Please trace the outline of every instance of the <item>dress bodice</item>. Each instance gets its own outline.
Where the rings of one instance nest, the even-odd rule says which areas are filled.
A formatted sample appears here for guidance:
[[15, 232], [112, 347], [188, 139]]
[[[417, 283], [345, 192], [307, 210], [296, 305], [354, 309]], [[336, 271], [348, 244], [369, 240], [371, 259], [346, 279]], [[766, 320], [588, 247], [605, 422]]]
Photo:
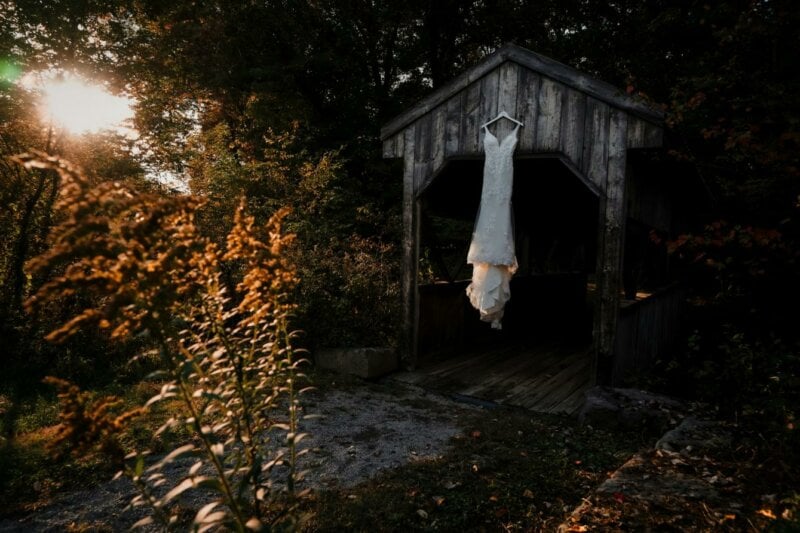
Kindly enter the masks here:
[[495, 264], [512, 265], [516, 264], [511, 216], [511, 201], [513, 186], [513, 155], [517, 142], [518, 127], [500, 141], [486, 127], [484, 138], [485, 161], [480, 208], [468, 256], [468, 263], [483, 262]]

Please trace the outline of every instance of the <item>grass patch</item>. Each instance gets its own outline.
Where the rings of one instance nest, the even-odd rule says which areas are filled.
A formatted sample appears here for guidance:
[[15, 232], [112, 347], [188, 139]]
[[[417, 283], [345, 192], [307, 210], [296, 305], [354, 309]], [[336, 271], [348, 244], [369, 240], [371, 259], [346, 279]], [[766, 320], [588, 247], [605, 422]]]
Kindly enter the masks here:
[[476, 414], [468, 420], [466, 433], [456, 437], [448, 454], [434, 461], [411, 463], [353, 488], [318, 492], [306, 508], [313, 516], [306, 528], [311, 531], [357, 530], [364, 531], [439, 530], [536, 530], [555, 527], [589, 490], [598, 484], [640, 447], [650, 443], [651, 436], [635, 433], [608, 432], [577, 426], [572, 419], [537, 414], [522, 410], [499, 408]]
[[[76, 457], [66, 454], [56, 458], [48, 448], [54, 438], [58, 421], [59, 406], [56, 394], [45, 391], [22, 399], [17, 407], [16, 431], [13, 437], [0, 443], [0, 516], [6, 517], [27, 513], [49, 503], [57, 493], [94, 485], [111, 477], [116, 473], [116, 468], [100, 453], [92, 453], [82, 457]], [[166, 452], [179, 442], [186, 442], [189, 434], [181, 428], [174, 432], [167, 431], [154, 438], [154, 433], [171, 415], [179, 402], [159, 402], [151, 407], [147, 415], [135, 418], [119, 439], [126, 450], [139, 449], [149, 449], [156, 453]], [[122, 410], [127, 410], [144, 404], [160, 387], [159, 383], [143, 382], [133, 385], [123, 385], [115, 384], [93, 392], [96, 397], [115, 395], [123, 400]], [[0, 405], [6, 405], [9, 400], [0, 400]]]

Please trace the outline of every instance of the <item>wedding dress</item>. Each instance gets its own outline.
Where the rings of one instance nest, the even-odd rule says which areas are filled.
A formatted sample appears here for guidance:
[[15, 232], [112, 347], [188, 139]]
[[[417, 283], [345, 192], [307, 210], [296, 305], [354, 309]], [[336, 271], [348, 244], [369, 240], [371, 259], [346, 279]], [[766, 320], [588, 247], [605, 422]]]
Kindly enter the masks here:
[[483, 181], [480, 207], [466, 263], [473, 265], [472, 283], [467, 287], [467, 294], [473, 307], [479, 310], [481, 320], [491, 323], [493, 329], [500, 329], [505, 304], [510, 298], [510, 280], [518, 266], [515, 254], [514, 241], [511, 217], [511, 199], [513, 183], [513, 155], [517, 142], [518, 126], [500, 142], [485, 126], [484, 144], [485, 158]]

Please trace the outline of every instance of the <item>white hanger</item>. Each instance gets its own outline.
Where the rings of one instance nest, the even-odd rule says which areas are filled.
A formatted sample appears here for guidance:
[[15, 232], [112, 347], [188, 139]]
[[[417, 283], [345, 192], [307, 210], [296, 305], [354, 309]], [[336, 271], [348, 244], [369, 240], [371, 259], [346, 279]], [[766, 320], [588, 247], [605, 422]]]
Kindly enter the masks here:
[[480, 128], [484, 128], [496, 121], [502, 118], [505, 118], [515, 123], [520, 127], [524, 127], [524, 124], [508, 115], [508, 114], [504, 109], [494, 118], [483, 124]]

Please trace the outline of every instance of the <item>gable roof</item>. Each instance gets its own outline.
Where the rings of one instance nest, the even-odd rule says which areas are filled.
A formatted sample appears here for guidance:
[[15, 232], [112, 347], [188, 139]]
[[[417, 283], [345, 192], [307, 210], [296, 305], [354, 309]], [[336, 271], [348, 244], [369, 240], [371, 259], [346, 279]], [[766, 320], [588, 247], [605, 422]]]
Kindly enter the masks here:
[[574, 68], [509, 42], [499, 49], [449, 82], [418, 102], [413, 106], [388, 122], [381, 129], [381, 139], [384, 140], [397, 132], [505, 62], [511, 61], [606, 103], [658, 125], [662, 125], [664, 118], [663, 113], [639, 99], [634, 98], [608, 83], [596, 79]]

